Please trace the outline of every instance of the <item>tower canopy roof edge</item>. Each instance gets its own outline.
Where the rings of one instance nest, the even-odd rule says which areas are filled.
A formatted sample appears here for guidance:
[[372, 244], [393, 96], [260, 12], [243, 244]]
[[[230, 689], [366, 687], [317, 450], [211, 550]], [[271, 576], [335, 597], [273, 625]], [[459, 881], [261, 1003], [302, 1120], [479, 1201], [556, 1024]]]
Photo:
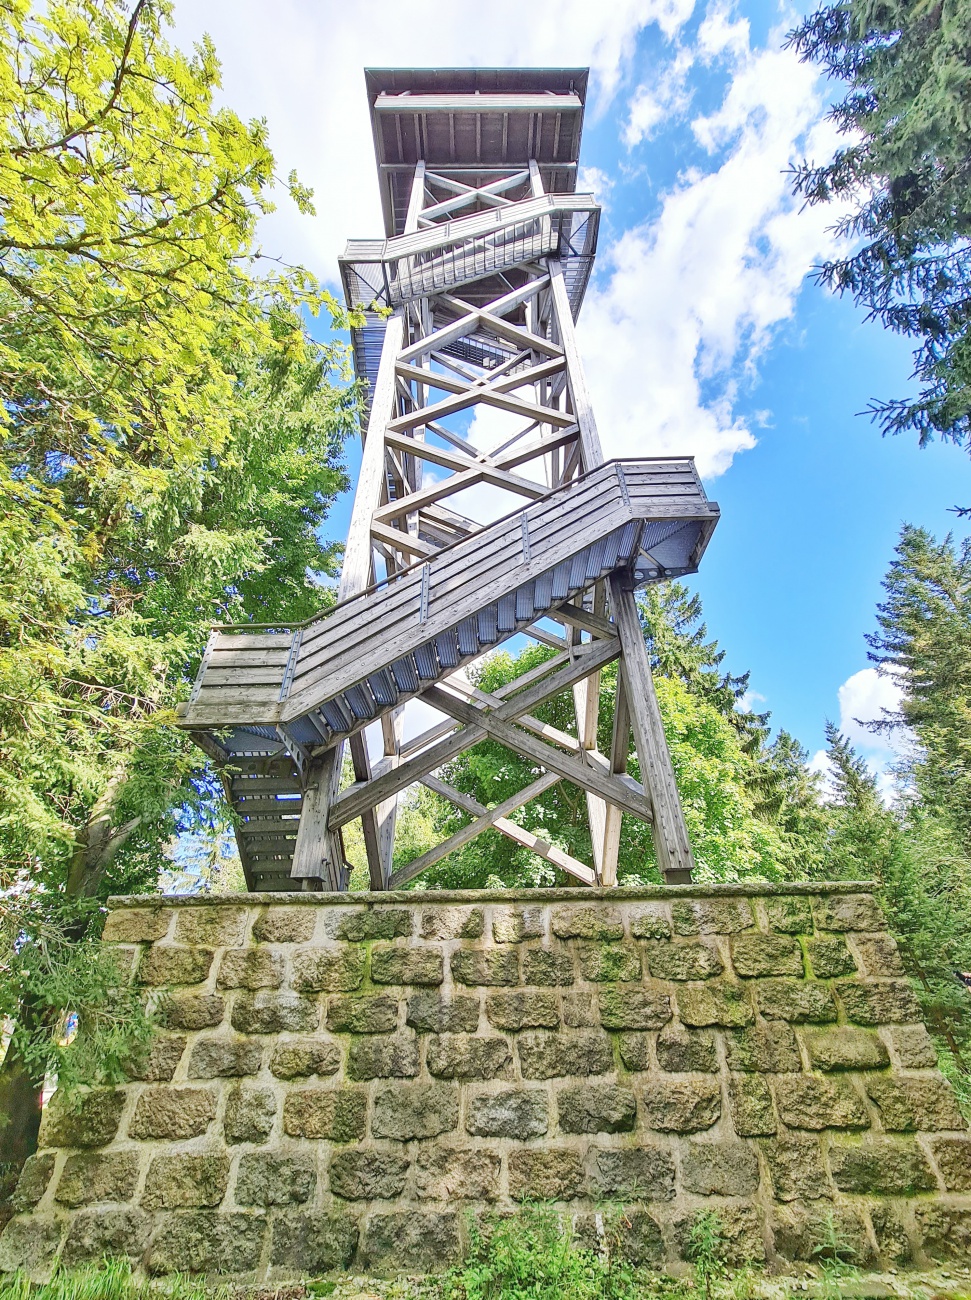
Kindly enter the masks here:
[[589, 69], [582, 68], [368, 68], [365, 77], [386, 233], [389, 237], [403, 233], [412, 176], [419, 160], [432, 170], [474, 186], [527, 166], [532, 158], [540, 164], [546, 193], [574, 193]]

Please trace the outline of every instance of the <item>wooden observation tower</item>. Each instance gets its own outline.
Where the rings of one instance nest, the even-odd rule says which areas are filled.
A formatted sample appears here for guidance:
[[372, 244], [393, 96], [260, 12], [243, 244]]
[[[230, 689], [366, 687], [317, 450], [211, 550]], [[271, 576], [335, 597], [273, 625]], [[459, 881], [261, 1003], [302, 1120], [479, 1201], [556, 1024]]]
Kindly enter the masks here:
[[[661, 868], [668, 883], [689, 883], [692, 859], [635, 601], [636, 589], [695, 571], [718, 518], [689, 458], [604, 460], [574, 331], [595, 255], [600, 208], [575, 186], [587, 77], [586, 69], [373, 69], [366, 72], [386, 238], [350, 242], [340, 264], [348, 305], [368, 314], [353, 338], [356, 369], [369, 385], [363, 454], [337, 605], [301, 626], [217, 628], [180, 721], [218, 765], [234, 809], [243, 868], [250, 890], [346, 889], [348, 878], [341, 827], [361, 818], [373, 890], [402, 885], [485, 829], [494, 828], [586, 884], [615, 884], [622, 814], [650, 823]], [[490, 809], [448, 786], [437, 774], [444, 764], [488, 737], [525, 757], [536, 776], [519, 794]], [[468, 826], [397, 872], [392, 869], [397, 799], [419, 781], [470, 815]], [[583, 863], [521, 827], [509, 814], [562, 780], [585, 791], [592, 859]], [[532, 638], [554, 650], [541, 666], [492, 695], [476, 688], [464, 667], [514, 636]], [[598, 750], [599, 675], [614, 660], [620, 666], [609, 753]], [[534, 710], [560, 692], [572, 692], [577, 726], [571, 735], [539, 721]], [[405, 704], [416, 697], [439, 712], [441, 721], [412, 736], [403, 728]], [[340, 786], [345, 746], [353, 761], [354, 784]], [[626, 773], [632, 738], [642, 782]]]

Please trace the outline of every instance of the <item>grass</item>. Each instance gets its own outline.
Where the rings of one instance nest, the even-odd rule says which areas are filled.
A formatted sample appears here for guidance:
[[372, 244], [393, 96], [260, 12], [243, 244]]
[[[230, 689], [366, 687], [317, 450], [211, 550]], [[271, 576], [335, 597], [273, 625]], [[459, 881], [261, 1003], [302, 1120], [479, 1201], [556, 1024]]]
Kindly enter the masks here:
[[202, 1281], [176, 1276], [161, 1285], [135, 1278], [128, 1261], [110, 1260], [101, 1264], [60, 1272], [49, 1282], [41, 1286], [32, 1285], [23, 1275], [18, 1274], [6, 1279], [0, 1279], [0, 1300], [150, 1300], [221, 1300], [228, 1300], [230, 1293], [226, 1288], [207, 1288]]
[[[348, 1276], [258, 1287], [220, 1285], [180, 1276], [150, 1281], [134, 1276], [127, 1261], [111, 1261], [59, 1273], [47, 1284], [34, 1285], [20, 1275], [0, 1279], [0, 1300], [313, 1300], [325, 1296], [333, 1300], [841, 1300], [875, 1294], [866, 1274], [841, 1263], [838, 1249], [808, 1278], [770, 1278], [755, 1268], [730, 1268], [725, 1261], [725, 1244], [717, 1214], [698, 1214], [688, 1236], [693, 1265], [684, 1277], [676, 1277], [626, 1262], [620, 1250], [626, 1228], [623, 1211], [608, 1209], [598, 1216], [597, 1249], [578, 1244], [554, 1209], [528, 1205], [514, 1215], [470, 1223], [470, 1246], [464, 1261], [440, 1278], [383, 1280]], [[971, 1279], [958, 1279], [942, 1270], [932, 1275], [881, 1277], [885, 1294], [901, 1300], [971, 1300]]]

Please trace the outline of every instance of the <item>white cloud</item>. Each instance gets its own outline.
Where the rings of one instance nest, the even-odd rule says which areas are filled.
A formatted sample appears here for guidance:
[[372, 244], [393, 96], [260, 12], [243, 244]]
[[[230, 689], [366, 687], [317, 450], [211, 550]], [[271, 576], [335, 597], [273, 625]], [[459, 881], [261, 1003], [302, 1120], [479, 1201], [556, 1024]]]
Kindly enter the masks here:
[[726, 55], [742, 61], [748, 52], [750, 40], [750, 26], [748, 20], [743, 18], [734, 18], [729, 7], [718, 3], [713, 3], [707, 12], [698, 32], [699, 53], [703, 61], [709, 64]]
[[279, 0], [270, 7], [264, 0], [182, 0], [176, 8], [176, 38], [184, 47], [209, 32], [223, 66], [224, 100], [244, 117], [265, 117], [281, 175], [294, 168], [315, 193], [316, 219], [305, 219], [281, 196], [280, 211], [262, 225], [265, 251], [304, 263], [321, 276], [336, 278], [336, 258], [347, 238], [379, 235], [381, 219], [363, 76], [364, 66], [591, 66], [593, 115], [609, 105], [629, 65], [639, 32], [652, 23], [671, 40], [692, 14], [695, 0], [614, 0], [597, 6], [586, 0], [492, 0], [485, 22], [466, 4], [442, 5], [439, 0], [415, 0], [404, 6], [393, 0], [360, 0], [351, 6], [340, 0]]
[[609, 201], [611, 192], [615, 184], [615, 180], [605, 171], [595, 166], [580, 165], [577, 174], [577, 193], [592, 193], [606, 212], [609, 208]]
[[694, 60], [693, 52], [682, 48], [670, 64], [655, 75], [652, 81], [641, 83], [637, 88], [630, 102], [628, 119], [623, 132], [623, 139], [628, 148], [632, 148], [653, 135], [662, 122], [678, 117], [686, 111], [690, 102], [690, 95], [687, 89], [687, 78]]
[[[272, 10], [253, 0], [185, 0], [176, 12], [176, 38], [184, 45], [210, 31], [224, 68], [224, 100], [245, 116], [265, 116], [281, 175], [293, 167], [315, 191], [316, 218], [300, 217], [286, 198], [260, 229], [266, 253], [306, 265], [329, 281], [336, 276], [336, 256], [348, 238], [379, 234], [380, 214], [362, 70], [365, 65], [591, 65], [593, 117], [610, 105], [630, 68], [639, 32], [652, 24], [678, 51], [658, 83], [641, 85], [624, 131], [645, 134], [650, 130], [648, 93], [679, 104], [691, 62], [716, 63], [730, 73], [729, 87], [717, 111], [692, 123], [696, 139], [711, 155], [711, 165], [684, 173], [665, 195], [657, 220], [630, 228], [601, 255], [601, 279], [591, 292], [580, 324], [606, 453], [694, 454], [704, 475], [721, 474], [739, 451], [752, 447], [762, 417], [742, 418], [737, 403], [776, 327], [790, 317], [804, 273], [826, 251], [828, 215], [816, 209], [799, 214], [783, 170], [794, 156], [828, 151], [818, 125], [821, 108], [813, 71], [777, 48], [781, 32], [771, 34], [767, 50], [752, 50], [747, 26], [717, 4], [709, 10], [693, 46], [683, 40], [696, 0], [615, 0], [599, 7], [584, 0], [494, 0], [486, 25], [472, 21], [468, 8], [418, 0], [405, 8], [389, 0], [365, 0], [352, 7], [333, 0], [279, 0]], [[609, 177], [587, 173], [600, 195], [609, 194]]]
[[840, 731], [860, 750], [895, 755], [903, 751], [906, 742], [904, 734], [874, 732], [865, 727], [867, 722], [882, 721], [888, 713], [897, 713], [903, 693], [900, 683], [892, 676], [872, 668], [866, 668], [852, 675], [839, 687]]
[[[838, 688], [839, 716], [839, 731], [850, 741], [876, 779], [878, 793], [885, 803], [891, 803], [895, 792], [895, 781], [890, 769], [895, 762], [908, 751], [913, 741], [912, 733], [903, 727], [890, 733], [872, 731], [865, 724], [869, 722], [882, 721], [889, 715], [898, 712], [903, 691], [900, 683], [891, 675], [872, 668], [866, 668], [852, 675]], [[829, 789], [832, 773], [826, 750], [820, 750], [810, 759], [809, 769], [824, 776], [824, 789]]]
[[781, 32], [770, 35], [767, 49], [750, 50], [745, 25], [717, 25], [708, 20], [706, 57], [719, 50], [728, 61], [731, 81], [717, 111], [692, 123], [696, 139], [718, 159], [711, 169], [688, 169], [664, 197], [658, 217], [625, 232], [600, 258], [608, 274], [595, 285], [579, 322], [601, 434], [608, 455], [693, 454], [703, 476], [724, 473], [737, 453], [755, 446], [752, 423], [764, 424], [767, 414], [747, 422], [735, 409], [742, 386], [756, 376], [758, 362], [778, 326], [792, 316], [805, 273], [831, 248], [831, 215], [818, 208], [800, 212], [783, 169], [804, 151], [819, 154], [828, 150], [816, 74], [780, 48]]

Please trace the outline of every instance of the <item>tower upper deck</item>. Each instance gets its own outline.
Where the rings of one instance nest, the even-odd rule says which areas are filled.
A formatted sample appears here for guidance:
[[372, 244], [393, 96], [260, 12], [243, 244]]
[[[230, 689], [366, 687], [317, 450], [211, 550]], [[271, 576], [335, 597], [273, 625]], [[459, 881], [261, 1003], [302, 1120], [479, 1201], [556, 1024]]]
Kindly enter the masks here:
[[[497, 178], [528, 168], [531, 158], [539, 164], [546, 193], [574, 193], [589, 70], [585, 68], [459, 69], [435, 68], [371, 69], [365, 73], [386, 235], [390, 237], [404, 232], [415, 166], [421, 159], [431, 171], [477, 189]], [[526, 181], [520, 194], [508, 191], [507, 198], [526, 198], [531, 191]]]

